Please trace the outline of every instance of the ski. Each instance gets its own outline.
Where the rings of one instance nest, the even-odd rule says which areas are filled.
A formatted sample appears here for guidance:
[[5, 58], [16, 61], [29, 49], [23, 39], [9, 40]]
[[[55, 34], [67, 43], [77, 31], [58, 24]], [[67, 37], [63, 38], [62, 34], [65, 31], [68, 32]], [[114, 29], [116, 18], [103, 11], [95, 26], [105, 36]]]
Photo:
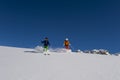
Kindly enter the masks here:
[[43, 55], [51, 55], [47, 53], [46, 53]]

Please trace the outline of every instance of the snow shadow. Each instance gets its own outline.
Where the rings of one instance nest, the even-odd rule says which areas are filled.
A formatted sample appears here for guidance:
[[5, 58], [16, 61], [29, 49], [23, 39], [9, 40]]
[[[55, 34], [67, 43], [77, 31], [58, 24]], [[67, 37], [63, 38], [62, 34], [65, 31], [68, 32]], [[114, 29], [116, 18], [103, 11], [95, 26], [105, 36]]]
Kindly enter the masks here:
[[26, 53], [38, 53], [40, 52], [32, 51], [23, 51]]

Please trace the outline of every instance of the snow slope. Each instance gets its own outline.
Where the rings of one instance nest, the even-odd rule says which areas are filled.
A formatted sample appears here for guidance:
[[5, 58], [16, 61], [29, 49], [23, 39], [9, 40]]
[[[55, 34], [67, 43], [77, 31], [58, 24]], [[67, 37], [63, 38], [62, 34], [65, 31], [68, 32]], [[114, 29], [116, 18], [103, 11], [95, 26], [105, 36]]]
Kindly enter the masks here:
[[9, 47], [5, 47], [1, 46], [0, 49], [0, 80], [120, 80], [120, 58], [119, 56], [103, 55], [92, 54], [76, 53], [70, 52], [72, 53], [64, 53], [50, 52], [51, 55], [48, 55], [46, 56], [41, 53], [37, 53], [32, 49], [19, 48]]

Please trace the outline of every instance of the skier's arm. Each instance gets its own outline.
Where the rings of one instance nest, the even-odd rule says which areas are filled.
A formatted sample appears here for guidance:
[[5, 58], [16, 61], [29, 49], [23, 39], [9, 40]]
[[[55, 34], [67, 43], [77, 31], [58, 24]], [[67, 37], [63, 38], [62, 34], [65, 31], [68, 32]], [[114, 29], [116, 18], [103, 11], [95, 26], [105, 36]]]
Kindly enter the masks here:
[[41, 43], [44, 43], [44, 41], [41, 41]]

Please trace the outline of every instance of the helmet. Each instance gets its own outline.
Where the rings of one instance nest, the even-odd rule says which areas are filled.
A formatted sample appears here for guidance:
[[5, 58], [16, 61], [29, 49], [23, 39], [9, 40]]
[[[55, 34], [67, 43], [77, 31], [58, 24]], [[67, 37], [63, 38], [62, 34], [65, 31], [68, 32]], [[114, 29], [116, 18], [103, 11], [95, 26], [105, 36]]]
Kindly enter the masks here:
[[68, 38], [64, 39], [67, 40], [68, 40]]

